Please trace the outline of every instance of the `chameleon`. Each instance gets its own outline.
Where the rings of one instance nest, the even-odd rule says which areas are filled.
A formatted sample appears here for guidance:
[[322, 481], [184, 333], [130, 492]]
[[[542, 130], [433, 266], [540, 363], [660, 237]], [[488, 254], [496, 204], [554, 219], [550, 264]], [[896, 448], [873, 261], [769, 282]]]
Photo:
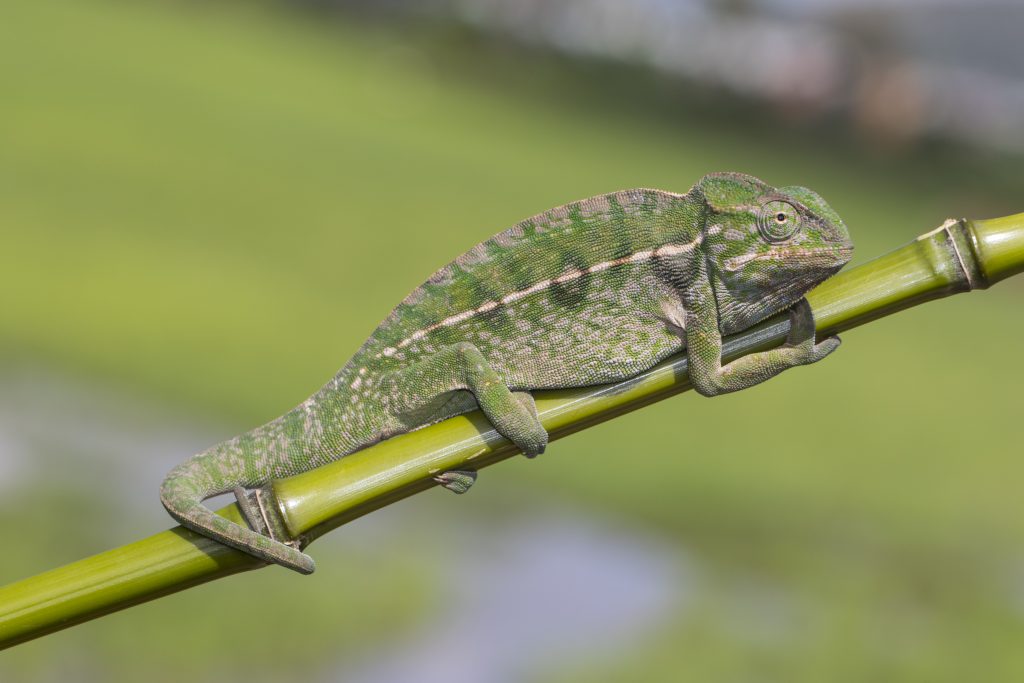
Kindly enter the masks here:
[[[478, 244], [436, 272], [392, 310], [345, 366], [313, 396], [277, 419], [196, 454], [172, 470], [161, 485], [160, 502], [181, 525], [254, 556], [306, 574], [314, 571], [314, 560], [296, 547], [216, 515], [201, 501], [218, 494], [255, 487], [326, 464], [381, 440], [480, 408], [496, 430], [530, 458], [544, 451], [549, 437], [539, 419], [531, 391], [613, 383], [636, 376], [673, 354], [685, 352], [692, 388], [707, 397], [752, 387], [791, 367], [813, 363], [832, 353], [841, 343], [837, 335], [816, 340], [815, 321], [804, 294], [846, 265], [854, 249], [844, 221], [816, 192], [799, 186], [775, 188], [752, 176], [732, 172], [707, 174], [685, 193], [648, 189], [629, 189], [575, 201], [529, 218]], [[784, 345], [722, 363], [722, 338], [788, 309], [790, 328]], [[460, 493], [475, 481], [474, 472], [450, 472], [436, 481]]]

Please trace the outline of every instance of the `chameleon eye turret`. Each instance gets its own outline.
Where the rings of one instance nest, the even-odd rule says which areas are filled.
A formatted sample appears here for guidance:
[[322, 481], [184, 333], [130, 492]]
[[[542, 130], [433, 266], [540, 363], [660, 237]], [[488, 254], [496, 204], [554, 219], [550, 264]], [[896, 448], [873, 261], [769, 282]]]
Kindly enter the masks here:
[[[166, 476], [160, 498], [171, 515], [186, 527], [255, 556], [309, 574], [314, 560], [293, 546], [213, 514], [200, 501], [237, 488], [250, 488], [323, 465], [383, 439], [479, 408], [495, 428], [530, 458], [544, 451], [549, 437], [537, 414], [530, 391], [595, 385], [632, 378], [671, 355], [686, 352], [692, 382], [699, 393], [710, 396], [750, 387], [791, 367], [819, 361], [840, 345], [835, 336], [816, 343], [813, 317], [803, 295], [844, 265], [853, 251], [845, 225], [819, 196], [803, 187], [777, 188], [738, 172], [707, 175], [686, 193], [647, 189], [625, 190], [573, 202], [527, 219], [477, 245], [427, 279], [389, 314], [345, 366], [314, 395], [278, 419], [193, 456]], [[793, 323], [786, 345], [721, 364], [722, 337], [788, 308]], [[476, 472], [444, 472], [432, 481], [459, 494], [475, 482]]]
[[763, 237], [770, 242], [783, 242], [793, 236], [800, 228], [800, 216], [796, 207], [786, 201], [778, 200], [770, 200], [762, 204], [758, 218], [758, 226]]

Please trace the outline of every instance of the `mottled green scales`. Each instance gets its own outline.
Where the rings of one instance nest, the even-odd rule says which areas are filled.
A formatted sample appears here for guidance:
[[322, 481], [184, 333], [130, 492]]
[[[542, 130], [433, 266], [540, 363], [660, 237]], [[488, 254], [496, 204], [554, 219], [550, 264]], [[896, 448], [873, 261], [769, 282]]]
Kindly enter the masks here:
[[[207, 497], [306, 471], [379, 441], [480, 407], [495, 428], [531, 458], [544, 450], [548, 437], [537, 417], [530, 391], [601, 384], [632, 377], [685, 348], [693, 387], [709, 396], [749, 387], [792, 367], [820, 360], [839, 345], [835, 336], [816, 343], [812, 316], [804, 293], [839, 270], [852, 256], [852, 243], [840, 218], [818, 195], [800, 186], [776, 189], [746, 174], [708, 174], [686, 194], [647, 189], [628, 190], [577, 201], [528, 219], [473, 248], [437, 272], [395, 308], [338, 374], [313, 396], [278, 419], [194, 456], [169, 474], [160, 491], [163, 504], [182, 525], [261, 558], [306, 573], [313, 571], [313, 560], [299, 550], [216, 516], [200, 503]], [[786, 345], [721, 364], [721, 338], [790, 307], [792, 326]], [[445, 473], [438, 482], [458, 492], [472, 485], [473, 473]]]

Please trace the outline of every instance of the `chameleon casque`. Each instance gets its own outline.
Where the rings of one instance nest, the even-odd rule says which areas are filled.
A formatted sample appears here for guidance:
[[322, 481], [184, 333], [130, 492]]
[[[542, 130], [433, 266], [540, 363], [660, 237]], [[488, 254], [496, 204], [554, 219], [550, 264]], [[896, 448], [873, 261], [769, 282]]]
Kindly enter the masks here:
[[[186, 527], [262, 559], [310, 574], [314, 561], [298, 549], [217, 516], [201, 503], [208, 497], [312, 469], [384, 439], [479, 408], [498, 431], [531, 458], [545, 450], [548, 435], [538, 419], [530, 391], [601, 384], [631, 378], [685, 348], [693, 387], [708, 397], [753, 386], [791, 367], [821, 360], [840, 345], [835, 335], [816, 343], [813, 315], [804, 294], [848, 263], [854, 249], [843, 221], [815, 192], [802, 187], [774, 188], [753, 177], [735, 173], [708, 174], [685, 194], [649, 189], [626, 190], [574, 202], [532, 217], [474, 247], [437, 272], [398, 305], [333, 379], [307, 400], [278, 419], [199, 453], [170, 472], [161, 488], [161, 501], [173, 517]], [[722, 339], [788, 307], [792, 324], [786, 343], [777, 349], [753, 353], [722, 366]], [[455, 476], [453, 491], [472, 482]]]

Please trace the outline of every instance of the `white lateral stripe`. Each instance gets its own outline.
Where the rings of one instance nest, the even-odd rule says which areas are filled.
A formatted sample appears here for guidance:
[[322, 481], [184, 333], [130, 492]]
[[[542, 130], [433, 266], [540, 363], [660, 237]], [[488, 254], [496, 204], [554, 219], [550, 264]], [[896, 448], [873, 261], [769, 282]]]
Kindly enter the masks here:
[[697, 237], [692, 242], [680, 245], [670, 244], [663, 245], [655, 250], [654, 251], [655, 256], [668, 256], [677, 255], [690, 252], [698, 246], [701, 242], [702, 237]]
[[814, 256], [833, 253], [838, 250], [825, 247], [803, 247], [783, 246], [769, 249], [762, 253], [749, 253], [726, 259], [724, 263], [725, 270], [733, 271], [753, 261], [770, 260], [777, 260], [797, 256]]
[[[511, 293], [501, 298], [501, 303], [505, 304], [513, 302], [531, 294], [544, 290], [552, 284], [551, 280], [547, 279], [539, 282], [526, 289]], [[478, 309], [474, 309], [468, 312], [471, 316], [476, 313]], [[442, 326], [449, 324], [447, 319], [439, 324]]]
[[506, 305], [548, 288], [554, 284], [561, 284], [578, 279], [588, 274], [601, 272], [617, 266], [629, 263], [639, 263], [655, 257], [665, 257], [688, 253], [700, 245], [702, 239], [699, 235], [693, 241], [683, 244], [667, 244], [652, 250], [639, 251], [624, 257], [601, 262], [582, 270], [571, 270], [555, 278], [543, 280], [525, 289], [516, 291], [502, 297], [497, 301], [488, 301], [475, 308], [447, 317], [439, 322], [416, 331], [393, 347], [385, 348], [374, 357], [392, 356], [400, 349], [424, 337], [435, 330], [453, 325], [471, 318], [476, 315], [494, 310], [500, 305]]
[[653, 255], [654, 251], [640, 251], [642, 252], [637, 252], [631, 255], [628, 260], [634, 262], [639, 262], [644, 261], [648, 259]]

